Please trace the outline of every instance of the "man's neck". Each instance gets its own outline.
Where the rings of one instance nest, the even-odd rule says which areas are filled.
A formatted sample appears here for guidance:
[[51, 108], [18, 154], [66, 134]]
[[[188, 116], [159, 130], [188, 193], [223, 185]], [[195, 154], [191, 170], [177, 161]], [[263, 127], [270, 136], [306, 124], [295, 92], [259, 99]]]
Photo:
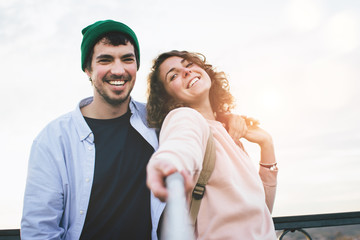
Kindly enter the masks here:
[[97, 99], [96, 99], [88, 105], [82, 108], [81, 109], [82, 115], [86, 117], [97, 119], [111, 119], [119, 117], [123, 115], [127, 112], [129, 107], [130, 97], [127, 100], [120, 104], [115, 106], [103, 101], [97, 101]]

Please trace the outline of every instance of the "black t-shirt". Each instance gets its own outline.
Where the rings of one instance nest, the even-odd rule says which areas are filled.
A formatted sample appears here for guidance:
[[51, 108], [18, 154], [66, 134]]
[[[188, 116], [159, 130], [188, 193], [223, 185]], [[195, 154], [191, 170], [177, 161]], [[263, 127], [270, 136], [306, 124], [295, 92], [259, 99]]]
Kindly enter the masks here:
[[95, 147], [96, 151], [95, 156], [95, 167], [94, 176], [90, 199], [85, 222], [80, 239], [151, 239], [150, 195], [150, 192], [146, 185], [146, 166], [154, 150], [150, 144], [130, 125], [130, 119], [131, 113], [129, 112], [118, 118], [104, 120], [85, 118], [94, 135]]

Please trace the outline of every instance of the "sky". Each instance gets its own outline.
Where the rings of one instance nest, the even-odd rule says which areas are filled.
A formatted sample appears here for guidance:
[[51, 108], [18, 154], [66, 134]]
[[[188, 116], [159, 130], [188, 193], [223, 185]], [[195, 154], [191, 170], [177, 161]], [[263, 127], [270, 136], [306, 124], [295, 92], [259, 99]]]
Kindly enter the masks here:
[[[146, 79], [153, 59], [162, 52], [176, 49], [203, 53], [209, 62], [227, 74], [237, 106], [234, 112], [259, 119], [261, 126], [271, 134], [274, 140], [279, 170], [278, 187], [273, 216], [286, 216], [355, 211], [360, 211], [360, 94], [360, 1], [342, 0], [256, 0], [252, 1], [238, 0], [213, 1], [209, 0], [152, 0], [101, 0], [0, 0], [0, 59], [1, 83], [0, 106], [1, 111], [0, 126], [0, 190], [0, 229], [11, 229], [20, 227], [29, 153], [33, 139], [50, 121], [65, 113], [73, 110], [81, 99], [92, 95], [92, 88], [80, 65], [81, 29], [98, 20], [113, 19], [129, 25], [136, 33], [139, 40], [141, 52], [141, 63], [132, 97], [140, 101], [146, 102]], [[255, 165], [259, 160], [259, 147], [243, 141]]]

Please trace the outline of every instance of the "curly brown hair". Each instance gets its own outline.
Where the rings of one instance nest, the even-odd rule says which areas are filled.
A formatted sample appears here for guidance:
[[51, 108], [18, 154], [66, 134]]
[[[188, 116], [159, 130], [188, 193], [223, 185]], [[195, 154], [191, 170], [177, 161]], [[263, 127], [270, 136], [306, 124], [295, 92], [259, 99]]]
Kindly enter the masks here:
[[177, 102], [166, 91], [162, 80], [161, 80], [159, 75], [160, 71], [160, 65], [167, 59], [174, 56], [180, 57], [197, 65], [204, 69], [210, 77], [212, 83], [209, 94], [210, 102], [213, 111], [218, 121], [221, 121], [223, 116], [235, 107], [234, 102], [234, 98], [230, 92], [229, 83], [224, 72], [217, 72], [214, 67], [206, 62], [206, 58], [203, 54], [184, 51], [173, 50], [173, 51], [166, 52], [161, 54], [153, 61], [153, 65], [147, 81], [148, 86], [147, 87], [147, 120], [150, 127], [158, 128], [160, 129], [167, 114], [173, 109], [186, 106], [186, 104]]

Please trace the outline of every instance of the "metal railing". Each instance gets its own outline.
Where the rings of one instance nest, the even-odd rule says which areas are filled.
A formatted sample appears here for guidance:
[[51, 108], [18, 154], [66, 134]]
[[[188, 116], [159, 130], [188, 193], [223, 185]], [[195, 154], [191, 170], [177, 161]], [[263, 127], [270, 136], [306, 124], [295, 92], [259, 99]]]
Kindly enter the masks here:
[[[190, 240], [195, 239], [193, 227], [191, 225], [186, 203], [186, 198], [184, 188], [184, 180], [180, 173], [176, 173], [166, 178], [166, 183], [169, 193], [166, 208], [164, 214], [164, 218], [161, 236], [162, 240], [176, 240], [185, 239]], [[297, 231], [303, 233], [307, 239], [311, 240], [312, 239], [309, 233], [303, 229], [326, 227], [352, 225], [360, 224], [360, 211], [358, 212], [348, 212], [323, 214], [305, 215], [281, 217], [274, 217], [273, 220], [275, 226], [275, 230], [283, 230], [281, 234], [277, 239], [282, 240], [287, 233]], [[13, 229], [11, 230], [0, 230], [0, 240], [20, 240], [20, 229]]]
[[0, 240], [20, 240], [20, 230], [18, 229], [13, 229], [9, 230], [0, 230]]
[[[360, 212], [346, 212], [344, 213], [318, 214], [314, 215], [307, 215], [284, 217], [274, 217], [273, 219], [276, 230], [283, 230], [282, 234], [280, 235], [278, 239], [283, 239], [287, 233], [296, 231], [301, 232], [305, 235], [306, 239], [312, 239], [310, 235], [304, 229], [312, 228], [316, 228], [337, 226], [356, 225], [360, 224]], [[0, 230], [0, 240], [20, 240], [20, 229], [11, 229], [9, 230]], [[175, 233], [182, 232], [174, 226], [181, 223], [175, 223], [172, 227], [170, 226], [169, 231]], [[170, 238], [171, 236], [167, 239], [181, 239], [179, 238]], [[181, 233], [177, 236], [182, 236]], [[176, 230], [170, 230], [174, 228]]]
[[336, 226], [355, 225], [360, 224], [360, 212], [344, 212], [342, 213], [316, 214], [312, 215], [306, 215], [283, 217], [274, 217], [273, 219], [276, 230], [283, 230], [282, 234], [280, 235], [278, 239], [281, 240], [287, 233], [292, 232], [298, 231], [304, 234], [306, 238], [310, 240], [312, 239], [309, 233], [303, 229], [312, 228], [329, 227]]

